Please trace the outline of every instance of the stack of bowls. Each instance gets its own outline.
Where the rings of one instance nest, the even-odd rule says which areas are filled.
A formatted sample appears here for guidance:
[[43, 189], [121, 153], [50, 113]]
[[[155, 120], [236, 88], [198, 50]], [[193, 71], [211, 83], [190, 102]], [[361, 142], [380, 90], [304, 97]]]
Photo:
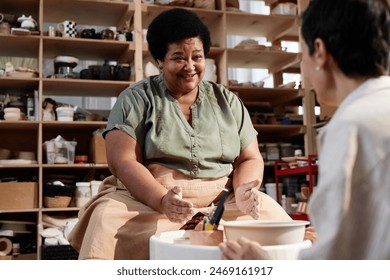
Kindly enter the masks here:
[[9, 107], [4, 109], [4, 119], [8, 121], [16, 121], [20, 120], [21, 116], [21, 112], [19, 108], [13, 107]]

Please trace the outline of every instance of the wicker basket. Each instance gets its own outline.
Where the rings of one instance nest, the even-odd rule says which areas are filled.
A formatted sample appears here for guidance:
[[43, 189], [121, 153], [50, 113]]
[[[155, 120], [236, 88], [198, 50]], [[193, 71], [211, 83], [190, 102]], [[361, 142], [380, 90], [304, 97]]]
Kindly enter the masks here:
[[43, 260], [77, 260], [79, 255], [77, 251], [70, 245], [42, 245], [41, 258]]
[[71, 201], [72, 197], [68, 196], [56, 196], [52, 197], [48, 196], [44, 196], [44, 206], [48, 208], [64, 208], [69, 206]]

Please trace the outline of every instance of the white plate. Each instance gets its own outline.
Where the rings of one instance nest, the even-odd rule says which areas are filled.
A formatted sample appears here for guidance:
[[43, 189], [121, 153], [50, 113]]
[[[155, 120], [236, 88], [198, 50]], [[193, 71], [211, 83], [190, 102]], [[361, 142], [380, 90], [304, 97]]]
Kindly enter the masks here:
[[33, 78], [38, 76], [38, 74], [34, 72], [29, 72], [13, 71], [15, 72], [8, 73], [9, 78], [10, 77], [23, 78]]
[[12, 165], [13, 164], [35, 164], [38, 162], [34, 160], [17, 159], [8, 159], [6, 160], [0, 160], [0, 164], [6, 165], [8, 164]]
[[69, 56], [57, 56], [54, 58], [54, 62], [57, 63], [76, 63], [76, 65], [79, 61], [79, 59], [75, 57]]
[[36, 223], [28, 221], [24, 221], [4, 220], [0, 220], [0, 224], [1, 224], [0, 228], [0, 232], [3, 231], [12, 231], [14, 235], [15, 234], [29, 234], [33, 232], [31, 231], [26, 230], [26, 225], [35, 225]]
[[31, 33], [31, 31], [27, 29], [21, 28], [11, 28], [11, 34], [16, 35], [30, 35]]

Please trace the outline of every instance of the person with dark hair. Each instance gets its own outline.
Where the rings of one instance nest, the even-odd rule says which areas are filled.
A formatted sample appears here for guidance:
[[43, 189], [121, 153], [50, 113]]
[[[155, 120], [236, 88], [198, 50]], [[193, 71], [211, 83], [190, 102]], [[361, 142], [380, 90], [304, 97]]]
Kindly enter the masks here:
[[[320, 105], [335, 106], [337, 110], [330, 121], [320, 132], [318, 141], [319, 147], [319, 176], [318, 185], [313, 193], [309, 207], [309, 214], [312, 224], [316, 229], [318, 239], [310, 248], [300, 251], [299, 259], [390, 259], [390, 175], [390, 131], [388, 122], [390, 118], [390, 79], [389, 75], [390, 41], [390, 9], [387, 0], [312, 0], [302, 15], [302, 58], [301, 65], [303, 74], [313, 86]], [[245, 238], [232, 242], [227, 242], [220, 245], [224, 259], [261, 259], [270, 257], [258, 244]]]
[[79, 221], [69, 237], [70, 244], [78, 250], [80, 259], [147, 259], [149, 255], [149, 238], [159, 232], [178, 230], [198, 212], [207, 211], [213, 204], [217, 205], [224, 188], [231, 191], [225, 203], [224, 220], [247, 219], [263, 219], [286, 220], [291, 219], [279, 204], [271, 198], [258, 190], [263, 176], [263, 160], [258, 148], [257, 133], [253, 126], [248, 112], [239, 98], [223, 86], [212, 82], [202, 80], [205, 73], [205, 57], [209, 51], [211, 43], [209, 30], [195, 13], [185, 9], [175, 8], [162, 13], [153, 20], [148, 28], [147, 39], [150, 52], [161, 72], [136, 83], [121, 93], [109, 115], [108, 124], [104, 133], [108, 164], [112, 175], [105, 179], [100, 187], [98, 195], [79, 211]]

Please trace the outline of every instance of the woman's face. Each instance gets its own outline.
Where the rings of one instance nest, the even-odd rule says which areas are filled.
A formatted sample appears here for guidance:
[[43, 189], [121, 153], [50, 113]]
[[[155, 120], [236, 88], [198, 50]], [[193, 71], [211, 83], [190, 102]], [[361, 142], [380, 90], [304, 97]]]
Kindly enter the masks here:
[[167, 87], [173, 95], [182, 95], [190, 92], [196, 90], [205, 73], [205, 59], [203, 45], [202, 41], [197, 37], [193, 38], [185, 39], [182, 41], [169, 44], [167, 52], [163, 61], [158, 61], [162, 69]]

